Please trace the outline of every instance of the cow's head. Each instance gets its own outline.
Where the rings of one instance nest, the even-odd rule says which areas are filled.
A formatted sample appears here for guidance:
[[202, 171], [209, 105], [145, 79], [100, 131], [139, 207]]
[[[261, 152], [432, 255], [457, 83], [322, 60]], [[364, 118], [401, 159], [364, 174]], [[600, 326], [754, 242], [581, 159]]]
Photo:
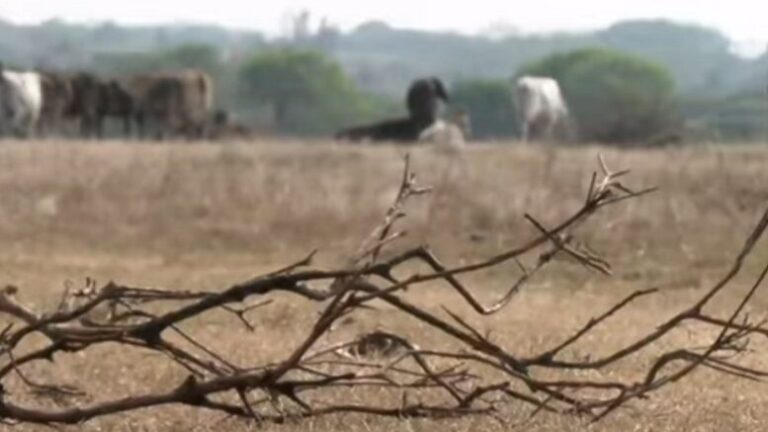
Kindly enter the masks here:
[[439, 107], [439, 100], [448, 101], [448, 94], [441, 80], [435, 77], [426, 77], [414, 81], [409, 88], [406, 99], [410, 117], [418, 123], [422, 125], [428, 125], [435, 121]]
[[429, 78], [430, 79], [436, 96], [446, 102], [449, 102], [449, 97], [445, 87], [443, 83], [440, 79], [436, 77]]

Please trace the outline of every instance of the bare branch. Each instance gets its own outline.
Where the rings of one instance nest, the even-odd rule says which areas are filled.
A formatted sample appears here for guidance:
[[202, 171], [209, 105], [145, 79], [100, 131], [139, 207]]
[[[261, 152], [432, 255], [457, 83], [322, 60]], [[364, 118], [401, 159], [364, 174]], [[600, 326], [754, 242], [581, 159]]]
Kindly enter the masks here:
[[[725, 292], [768, 227], [768, 210], [756, 225], [727, 273], [694, 303], [621, 348], [597, 358], [569, 359], [566, 351], [641, 298], [659, 294], [657, 289], [637, 290], [593, 318], [551, 348], [531, 353], [503, 346], [476, 322], [503, 309], [558, 253], [566, 253], [585, 266], [610, 276], [610, 263], [580, 246], [575, 231], [603, 208], [645, 195], [654, 188], [636, 190], [619, 183], [630, 171], [612, 171], [599, 154], [599, 172], [592, 175], [584, 202], [563, 220], [542, 222], [528, 215], [524, 216], [537, 230], [536, 235], [516, 247], [474, 263], [454, 266], [444, 263], [427, 245], [382, 258], [384, 250], [406, 234], [394, 226], [404, 217], [409, 199], [430, 191], [417, 185], [407, 156], [397, 196], [376, 228], [342, 269], [324, 271], [309, 269], [315, 251], [291, 265], [219, 290], [199, 292], [128, 287], [111, 282], [100, 287], [91, 278], [77, 291], [66, 283], [61, 303], [50, 313], [38, 312], [21, 301], [16, 286], [0, 290], [0, 314], [12, 320], [0, 332], [0, 422], [44, 425], [79, 424], [97, 418], [152, 407], [183, 405], [214, 411], [260, 423], [277, 423], [342, 413], [354, 413], [401, 418], [416, 417], [447, 418], [471, 415], [499, 416], [498, 405], [516, 402], [531, 407], [531, 417], [542, 413], [583, 415], [596, 422], [633, 400], [681, 380], [701, 366], [729, 376], [755, 380], [764, 379], [768, 373], [738, 364], [751, 336], [768, 337], [768, 328], [751, 322], [744, 312], [768, 273], [768, 266], [725, 319], [703, 313], [714, 297]], [[86, 351], [105, 343], [121, 354], [135, 349], [160, 354], [169, 364], [189, 374], [185, 380], [161, 391], [135, 394], [114, 401], [98, 396], [92, 404], [56, 410], [43, 403], [25, 406], [4, 389], [14, 373], [38, 398], [54, 395], [79, 396], [73, 387], [40, 382], [28, 366], [39, 361], [57, 361], [60, 353]], [[324, 302], [321, 314], [284, 356], [264, 362], [231, 361], [227, 354], [183, 323], [203, 318], [218, 309], [250, 330], [249, 337], [259, 337], [248, 317], [252, 313], [264, 313], [274, 303], [269, 294], [287, 291], [299, 302]], [[374, 301], [386, 303], [398, 318], [417, 320], [423, 327], [417, 341], [381, 329], [350, 340], [334, 340], [333, 324], [366, 311]], [[498, 300], [486, 305], [460, 278], [510, 263], [520, 274]], [[471, 316], [453, 306], [437, 313], [404, 297], [406, 288], [417, 289], [430, 282], [456, 293]], [[700, 349], [685, 346], [651, 350], [657, 341], [686, 323], [719, 329], [717, 337]], [[583, 374], [584, 369], [594, 371], [642, 356], [648, 367], [641, 382]], [[395, 395], [396, 405], [356, 404], [338, 396], [337, 389], [375, 389]], [[105, 307], [111, 312], [107, 320], [91, 319], [91, 313]], [[444, 339], [451, 341], [443, 346], [433, 346]]]

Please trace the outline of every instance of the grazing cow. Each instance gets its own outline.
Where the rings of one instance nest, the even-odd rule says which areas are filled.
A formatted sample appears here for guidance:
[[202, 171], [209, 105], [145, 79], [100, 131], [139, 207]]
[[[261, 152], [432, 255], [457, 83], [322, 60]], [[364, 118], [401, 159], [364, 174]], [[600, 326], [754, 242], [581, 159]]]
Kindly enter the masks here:
[[69, 117], [77, 119], [80, 125], [80, 132], [83, 137], [101, 137], [101, 131], [99, 125], [100, 86], [101, 82], [99, 78], [94, 75], [89, 73], [82, 72], [74, 75], [70, 78], [72, 89], [72, 99], [65, 114]]
[[133, 99], [117, 80], [105, 80], [92, 74], [80, 72], [70, 77], [72, 92], [72, 97], [65, 114], [66, 117], [74, 118], [79, 121], [81, 136], [88, 137], [102, 138], [104, 134], [104, 121], [111, 117], [115, 117], [123, 121], [123, 132], [128, 137], [131, 132], [131, 124], [134, 114], [134, 106]]
[[13, 71], [5, 69], [0, 63], [0, 135], [11, 134], [21, 137], [29, 137], [35, 134], [40, 115], [43, 101], [41, 78], [38, 73], [30, 71]]
[[522, 76], [516, 80], [514, 97], [516, 107], [520, 116], [523, 142], [533, 139], [552, 139], [556, 127], [566, 127], [568, 119], [568, 108], [557, 81], [553, 78], [532, 76]]
[[126, 137], [131, 136], [131, 127], [135, 111], [135, 103], [133, 98], [123, 86], [116, 80], [107, 80], [99, 83], [98, 88], [98, 103], [96, 127], [99, 136], [103, 136], [103, 124], [106, 119], [111, 118], [116, 118], [122, 121], [123, 125], [123, 132]]
[[448, 101], [448, 95], [442, 82], [434, 77], [415, 80], [409, 88], [406, 97], [406, 105], [410, 116], [403, 118], [392, 119], [369, 125], [342, 130], [334, 136], [338, 139], [344, 139], [354, 141], [368, 140], [373, 141], [391, 141], [404, 143], [418, 141], [421, 133], [435, 123], [437, 119], [439, 100]]
[[211, 78], [206, 73], [195, 70], [187, 70], [178, 72], [138, 75], [126, 78], [121, 84], [134, 101], [134, 112], [141, 137], [145, 134], [148, 123], [154, 125], [159, 139], [169, 135], [180, 135], [190, 138], [201, 138], [206, 135], [213, 103], [214, 90]]

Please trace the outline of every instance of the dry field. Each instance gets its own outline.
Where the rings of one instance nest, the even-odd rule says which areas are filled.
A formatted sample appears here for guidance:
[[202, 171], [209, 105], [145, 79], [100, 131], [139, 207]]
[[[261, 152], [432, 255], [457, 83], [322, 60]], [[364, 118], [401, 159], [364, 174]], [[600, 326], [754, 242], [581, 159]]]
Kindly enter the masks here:
[[[0, 151], [0, 284], [18, 285], [20, 299], [42, 309], [54, 305], [66, 282], [79, 286], [86, 277], [138, 286], [216, 290], [283, 265], [319, 248], [316, 267], [340, 266], [382, 215], [397, 189], [405, 148], [344, 146], [327, 143], [270, 142], [253, 145], [1, 142]], [[505, 311], [490, 318], [476, 317], [453, 293], [437, 285], [409, 291], [408, 297], [419, 304], [451, 307], [517, 353], [526, 353], [562, 337], [637, 288], [660, 287], [661, 293], [636, 304], [577, 346], [578, 355], [603, 353], [646, 331], [692, 302], [723, 273], [768, 202], [768, 149], [750, 146], [621, 151], [594, 147], [577, 149], [491, 145], [474, 147], [459, 155], [426, 148], [412, 149], [413, 165], [421, 183], [436, 187], [434, 193], [409, 206], [408, 237], [394, 249], [428, 242], [447, 263], [471, 262], [518, 244], [536, 233], [522, 217], [526, 212], [551, 225], [581, 204], [599, 151], [613, 168], [632, 168], [628, 185], [661, 187], [659, 192], [606, 210], [579, 231], [580, 239], [609, 258], [615, 268], [613, 277], [602, 276], [564, 259], [536, 278]], [[263, 426], [260, 430], [303, 431], [584, 431], [762, 431], [768, 424], [768, 393], [764, 384], [737, 379], [701, 369], [687, 379], [626, 407], [597, 425], [543, 414], [524, 422], [531, 408], [511, 406], [505, 415], [507, 426], [487, 417], [437, 421], [380, 419], [355, 415], [335, 416], [285, 426]], [[138, 354], [116, 356], [106, 347], [80, 354], [58, 357], [56, 364], [41, 364], [27, 370], [36, 377], [74, 383], [113, 398], [135, 391], [171, 387], [185, 375], [160, 357]], [[320, 309], [279, 296], [275, 306], [253, 316], [258, 332], [244, 332], [231, 317], [219, 316], [194, 322], [196, 333], [235, 360], [266, 359], [298, 342]], [[252, 425], [203, 411], [168, 407], [95, 420], [65, 431], [256, 431]], [[370, 312], [339, 331], [347, 335], [378, 328], [399, 332], [424, 346], [439, 342], [419, 339], [422, 328], [415, 322], [394, 320], [385, 308]], [[467, 279], [481, 298], [494, 299], [518, 272], [509, 265]], [[768, 258], [768, 243], [762, 242], [729, 296], [717, 300], [713, 314], [727, 310]], [[704, 345], [713, 333], [690, 326], [662, 340], [656, 348]], [[755, 338], [742, 363], [768, 370], [768, 344]], [[647, 363], [644, 356], [606, 372], [634, 378]], [[750, 315], [758, 319], [768, 312], [768, 298], [763, 291], [751, 306]], [[104, 389], [102, 383], [116, 378], [121, 387]], [[13, 400], [29, 401], [20, 386]], [[35, 431], [49, 428], [22, 426], [13, 430]], [[357, 394], [362, 401], [378, 397], [374, 394]]]

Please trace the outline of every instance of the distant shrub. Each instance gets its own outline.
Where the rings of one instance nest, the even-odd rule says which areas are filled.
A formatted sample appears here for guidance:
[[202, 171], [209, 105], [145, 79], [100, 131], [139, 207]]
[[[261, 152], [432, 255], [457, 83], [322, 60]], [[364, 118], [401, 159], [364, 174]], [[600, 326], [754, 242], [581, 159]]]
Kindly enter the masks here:
[[387, 110], [386, 102], [372, 96], [360, 92], [355, 84], [343, 71], [338, 63], [318, 51], [287, 48], [260, 52], [245, 62], [239, 73], [239, 80], [242, 91], [242, 97], [248, 98], [251, 104], [263, 104], [272, 107], [274, 124], [279, 131], [300, 134], [326, 134], [344, 126], [378, 117]]
[[741, 141], [764, 140], [768, 134], [768, 104], [764, 95], [756, 92], [751, 94], [745, 94], [716, 98], [690, 98], [685, 100], [682, 105], [682, 110], [687, 120], [687, 124], [697, 126], [708, 139], [720, 141]]
[[473, 137], [480, 139], [511, 137], [516, 133], [516, 125], [510, 83], [505, 80], [468, 80], [454, 83], [451, 92], [451, 107], [465, 109], [469, 113]]

